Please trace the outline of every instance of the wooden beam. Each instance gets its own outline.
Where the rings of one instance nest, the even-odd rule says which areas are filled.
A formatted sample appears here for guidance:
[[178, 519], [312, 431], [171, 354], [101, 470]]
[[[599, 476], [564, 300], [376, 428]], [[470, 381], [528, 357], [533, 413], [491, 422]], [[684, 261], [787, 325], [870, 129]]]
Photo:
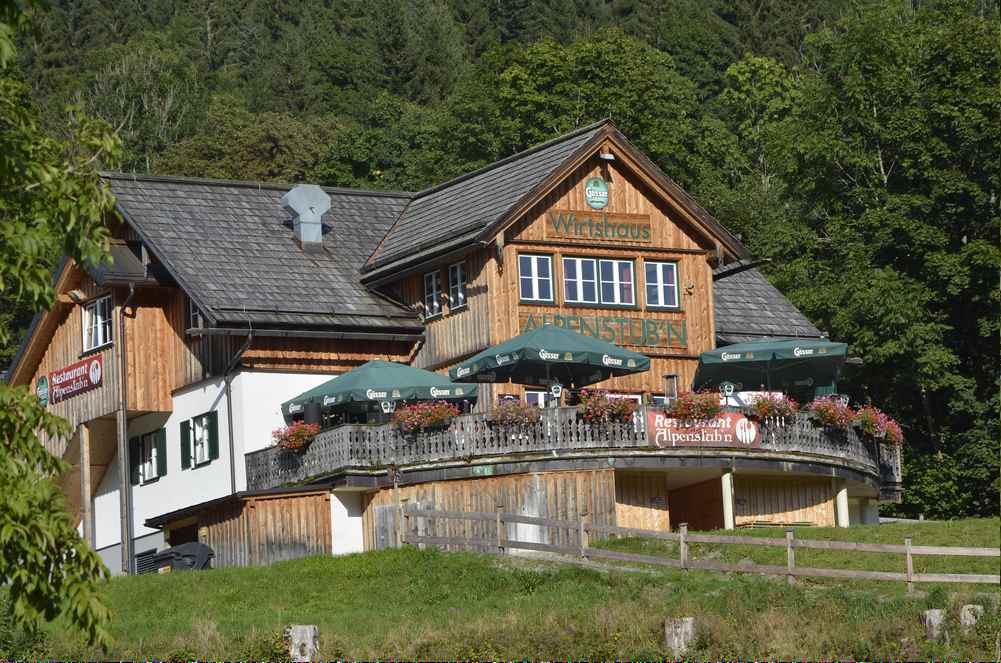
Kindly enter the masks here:
[[80, 452], [80, 514], [83, 526], [83, 537], [86, 543], [93, 549], [95, 545], [93, 528], [92, 505], [90, 443], [90, 430], [87, 423], [81, 423], [78, 428]]

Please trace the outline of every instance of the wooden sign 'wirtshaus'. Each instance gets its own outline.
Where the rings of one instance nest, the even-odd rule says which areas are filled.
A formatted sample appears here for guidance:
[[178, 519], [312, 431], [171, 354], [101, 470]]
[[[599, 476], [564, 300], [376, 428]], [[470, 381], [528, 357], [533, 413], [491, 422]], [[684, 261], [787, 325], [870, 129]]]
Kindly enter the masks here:
[[583, 243], [598, 243], [649, 244], [652, 240], [651, 224], [649, 215], [639, 214], [610, 213], [595, 211], [585, 212], [564, 210], [552, 210], [547, 213], [545, 227], [545, 239]]

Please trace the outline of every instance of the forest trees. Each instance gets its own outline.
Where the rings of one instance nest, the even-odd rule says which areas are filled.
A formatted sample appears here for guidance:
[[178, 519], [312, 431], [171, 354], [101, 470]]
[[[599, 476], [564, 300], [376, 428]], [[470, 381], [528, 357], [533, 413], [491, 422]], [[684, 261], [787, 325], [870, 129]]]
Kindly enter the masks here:
[[121, 129], [128, 171], [251, 179], [307, 180], [334, 185], [416, 190], [440, 182], [606, 115], [762, 258], [772, 259], [763, 269], [823, 330], [850, 344], [866, 365], [847, 378], [855, 396], [883, 402], [907, 427], [905, 513], [948, 515], [998, 513], [999, 129], [999, 17], [996, 3], [974, 0], [897, 1], [636, 0], [438, 0], [424, 4], [395, 0], [281, 0], [113, 3], [108, 0], [55, 0], [22, 37], [22, 64], [49, 131], [64, 135], [68, 126], [58, 109], [73, 99]]

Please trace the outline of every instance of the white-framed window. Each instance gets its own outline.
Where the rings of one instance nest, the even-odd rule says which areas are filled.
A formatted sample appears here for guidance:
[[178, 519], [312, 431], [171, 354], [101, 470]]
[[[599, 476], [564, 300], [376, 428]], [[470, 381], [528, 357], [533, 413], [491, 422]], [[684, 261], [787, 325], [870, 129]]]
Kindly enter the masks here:
[[189, 297], [188, 302], [188, 328], [203, 328], [205, 324], [204, 318], [200, 310], [194, 302]]
[[166, 464], [166, 429], [161, 429], [135, 437], [129, 439], [129, 461], [132, 485], [144, 484], [155, 480], [165, 475], [167, 471]]
[[449, 302], [450, 310], [459, 308], [466, 305], [466, 283], [465, 266], [464, 262], [454, 264], [450, 265], [448, 273], [449, 275]]
[[598, 304], [597, 268], [595, 259], [589, 258], [563, 257], [564, 299], [565, 303], [575, 303]]
[[519, 267], [520, 297], [522, 301], [540, 301], [553, 302], [552, 277], [552, 261], [551, 256], [543, 255], [519, 254]]
[[110, 294], [85, 303], [82, 307], [83, 351], [86, 352], [99, 348], [112, 342], [112, 299]]
[[157, 469], [157, 450], [156, 441], [152, 433], [141, 436], [139, 444], [139, 477], [141, 483], [145, 483], [153, 479], [158, 478]]
[[546, 407], [552, 398], [551, 394], [547, 391], [541, 390], [526, 390], [525, 395], [526, 403], [542, 408]]
[[440, 272], [436, 271], [424, 274], [424, 294], [425, 318], [430, 318], [442, 314], [442, 305], [441, 298], [442, 292]]
[[203, 415], [192, 419], [192, 458], [196, 466], [209, 462], [211, 460], [210, 447], [212, 423], [208, 415]]
[[675, 309], [679, 307], [678, 276], [678, 267], [676, 262], [645, 262], [646, 288], [646, 303], [648, 307], [669, 308]]
[[632, 260], [606, 260], [599, 260], [600, 290], [600, 297], [602, 304], [626, 306], [631, 306], [635, 303], [634, 292], [634, 273]]
[[188, 469], [209, 463], [219, 457], [218, 426], [218, 415], [216, 411], [212, 411], [180, 422], [181, 465], [182, 469]]

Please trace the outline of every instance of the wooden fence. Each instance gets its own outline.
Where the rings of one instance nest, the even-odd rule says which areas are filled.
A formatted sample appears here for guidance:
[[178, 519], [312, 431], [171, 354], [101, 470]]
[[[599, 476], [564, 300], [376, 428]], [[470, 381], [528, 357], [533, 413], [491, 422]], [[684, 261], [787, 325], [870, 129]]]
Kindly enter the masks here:
[[[577, 521], [551, 519], [501, 512], [460, 512], [432, 510], [409, 507], [404, 509], [399, 534], [400, 543], [468, 548], [501, 554], [514, 550], [528, 550], [574, 556], [583, 559], [607, 559], [688, 569], [787, 576], [791, 584], [796, 576], [896, 581], [906, 582], [910, 592], [914, 583], [976, 583], [1001, 584], [1001, 575], [936, 573], [914, 573], [913, 561], [914, 556], [940, 556], [1001, 557], [1001, 549], [951, 546], [916, 546], [906, 537], [903, 545], [796, 539], [792, 529], [786, 531], [784, 539], [687, 533], [687, 523], [681, 523], [678, 532], [664, 532], [589, 523], [586, 514]], [[796, 566], [796, 549], [837, 550], [856, 552], [903, 554], [906, 561], [906, 570], [901, 572], [819, 568]], [[691, 560], [688, 547], [694, 543], [782, 547], [786, 549], [786, 565], [737, 564], [712, 560]], [[589, 545], [590, 539], [609, 535], [644, 537], [678, 542], [678, 559], [596, 548]], [[572, 538], [574, 545], [521, 541], [507, 537], [507, 524], [522, 524], [558, 529], [574, 536], [558, 537], [565, 541]], [[477, 537], [436, 536], [435, 520], [478, 521]], [[419, 519], [427, 520], [422, 528]]]

